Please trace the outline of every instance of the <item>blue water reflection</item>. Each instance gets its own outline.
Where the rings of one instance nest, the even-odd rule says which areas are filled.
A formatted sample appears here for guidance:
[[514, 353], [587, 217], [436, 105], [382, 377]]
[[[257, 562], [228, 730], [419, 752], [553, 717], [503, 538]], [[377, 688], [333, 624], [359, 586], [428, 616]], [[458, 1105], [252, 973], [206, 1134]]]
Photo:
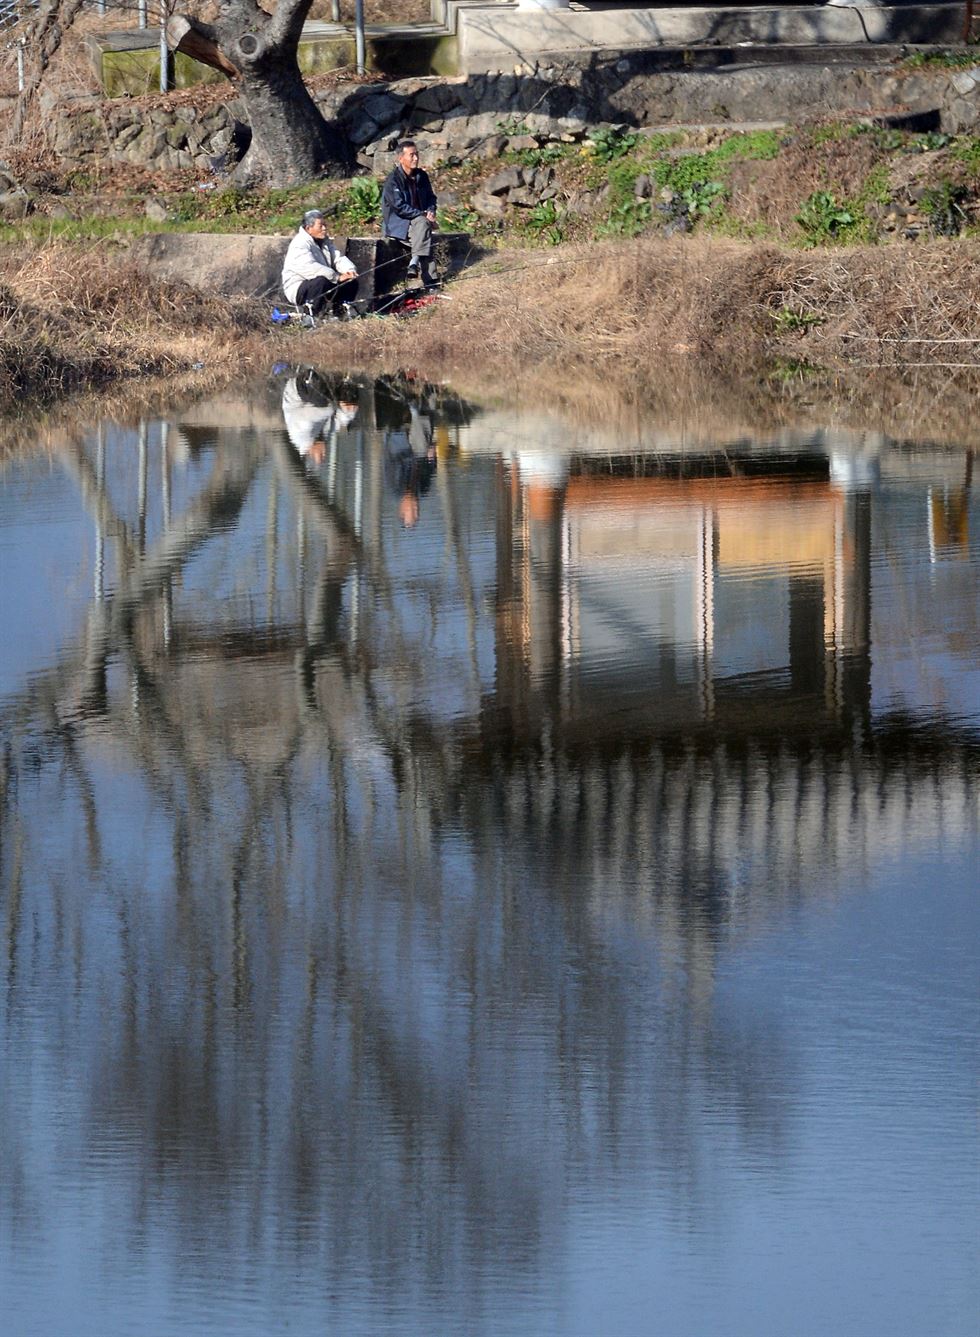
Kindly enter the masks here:
[[977, 515], [970, 448], [931, 450], [834, 430], [684, 439], [660, 422], [617, 436], [578, 423], [483, 407], [403, 377], [367, 382], [294, 367], [248, 400], [222, 399], [132, 424], [99, 424], [0, 464], [0, 1292], [10, 1333], [686, 1334], [974, 1334], [980, 1297], [976, 1260], [977, 808]]

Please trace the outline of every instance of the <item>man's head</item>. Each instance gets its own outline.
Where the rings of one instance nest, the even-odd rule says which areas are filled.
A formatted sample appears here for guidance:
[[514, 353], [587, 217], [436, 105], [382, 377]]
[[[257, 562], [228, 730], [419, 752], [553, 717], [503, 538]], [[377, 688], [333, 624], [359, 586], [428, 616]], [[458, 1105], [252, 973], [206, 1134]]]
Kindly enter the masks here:
[[326, 235], [326, 223], [322, 211], [315, 209], [309, 209], [302, 217], [302, 228], [308, 232], [315, 240], [322, 240]]
[[420, 507], [417, 493], [412, 490], [408, 490], [399, 498], [398, 509], [399, 517], [404, 528], [413, 528], [418, 523]]
[[397, 161], [407, 175], [411, 175], [419, 165], [419, 156], [415, 141], [405, 140], [399, 144], [397, 152]]

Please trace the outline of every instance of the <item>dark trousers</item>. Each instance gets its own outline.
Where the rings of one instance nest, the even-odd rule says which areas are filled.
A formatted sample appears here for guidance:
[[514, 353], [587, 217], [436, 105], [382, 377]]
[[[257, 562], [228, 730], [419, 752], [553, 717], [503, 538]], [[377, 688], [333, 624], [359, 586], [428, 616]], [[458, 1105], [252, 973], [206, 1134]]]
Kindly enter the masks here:
[[302, 307], [310, 303], [314, 316], [320, 316], [329, 308], [335, 314], [339, 314], [344, 303], [353, 302], [358, 291], [358, 281], [356, 277], [337, 284], [323, 276], [302, 281], [296, 294], [295, 305]]

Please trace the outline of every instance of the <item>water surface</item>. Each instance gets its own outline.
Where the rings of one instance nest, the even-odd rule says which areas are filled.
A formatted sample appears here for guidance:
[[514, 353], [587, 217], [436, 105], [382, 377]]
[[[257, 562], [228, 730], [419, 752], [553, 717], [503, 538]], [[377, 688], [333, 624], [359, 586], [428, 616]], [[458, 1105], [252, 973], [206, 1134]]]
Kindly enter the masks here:
[[245, 400], [197, 404], [147, 422], [82, 426], [53, 453], [28, 450], [0, 465], [0, 1296], [10, 1334], [479, 1333], [974, 1337], [980, 1316], [976, 1244], [978, 514], [969, 446], [939, 449], [831, 429], [694, 435], [671, 422], [639, 422], [629, 433], [476, 404], [407, 379], [353, 383], [297, 367]]

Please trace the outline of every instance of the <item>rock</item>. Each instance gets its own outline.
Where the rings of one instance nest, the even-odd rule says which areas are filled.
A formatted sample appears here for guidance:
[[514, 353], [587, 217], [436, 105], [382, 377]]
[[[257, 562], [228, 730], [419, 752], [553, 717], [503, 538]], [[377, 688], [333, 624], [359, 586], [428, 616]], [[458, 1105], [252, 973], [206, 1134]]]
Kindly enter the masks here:
[[368, 144], [377, 137], [380, 127], [371, 119], [366, 116], [357, 121], [348, 131], [349, 140], [356, 147]]
[[426, 88], [415, 97], [414, 104], [417, 111], [437, 113], [444, 113], [460, 105], [460, 87], [441, 83]]
[[373, 121], [379, 129], [384, 129], [395, 123], [400, 121], [405, 110], [406, 104], [405, 99], [389, 92], [367, 98], [363, 104], [363, 113]]
[[642, 174], [636, 178], [634, 185], [634, 198], [639, 199], [649, 198], [652, 194], [652, 181], [649, 175]]
[[416, 98], [421, 94], [431, 85], [428, 78], [415, 76], [395, 81], [388, 86], [387, 92], [407, 100]]
[[595, 210], [597, 202], [595, 193], [589, 190], [582, 190], [571, 194], [565, 205], [566, 212], [572, 215], [587, 215]]
[[506, 140], [505, 151], [512, 152], [518, 152], [530, 150], [535, 150], [539, 148], [539, 140], [532, 135], [528, 134], [523, 134], [510, 137]]
[[122, 126], [116, 135], [113, 144], [113, 150], [118, 151], [122, 150], [138, 136], [142, 127], [139, 123], [131, 122]]
[[504, 200], [500, 197], [491, 195], [485, 192], [478, 192], [471, 197], [471, 205], [481, 216], [491, 219], [503, 219], [505, 212]]
[[502, 196], [515, 189], [523, 188], [524, 182], [523, 168], [517, 166], [509, 166], [485, 183], [484, 192], [491, 196]]
[[145, 201], [144, 208], [145, 216], [152, 221], [157, 222], [163, 222], [168, 221], [170, 217], [169, 212], [162, 202], [154, 198], [150, 198]]
[[969, 95], [980, 81], [980, 66], [975, 66], [957, 73], [951, 78], [951, 83], [956, 92], [964, 96]]
[[33, 209], [33, 203], [27, 192], [20, 189], [0, 193], [0, 217], [5, 221], [19, 221], [26, 217]]
[[186, 122], [176, 122], [165, 130], [165, 135], [168, 146], [174, 149], [182, 149], [187, 143], [188, 132], [190, 128]]

